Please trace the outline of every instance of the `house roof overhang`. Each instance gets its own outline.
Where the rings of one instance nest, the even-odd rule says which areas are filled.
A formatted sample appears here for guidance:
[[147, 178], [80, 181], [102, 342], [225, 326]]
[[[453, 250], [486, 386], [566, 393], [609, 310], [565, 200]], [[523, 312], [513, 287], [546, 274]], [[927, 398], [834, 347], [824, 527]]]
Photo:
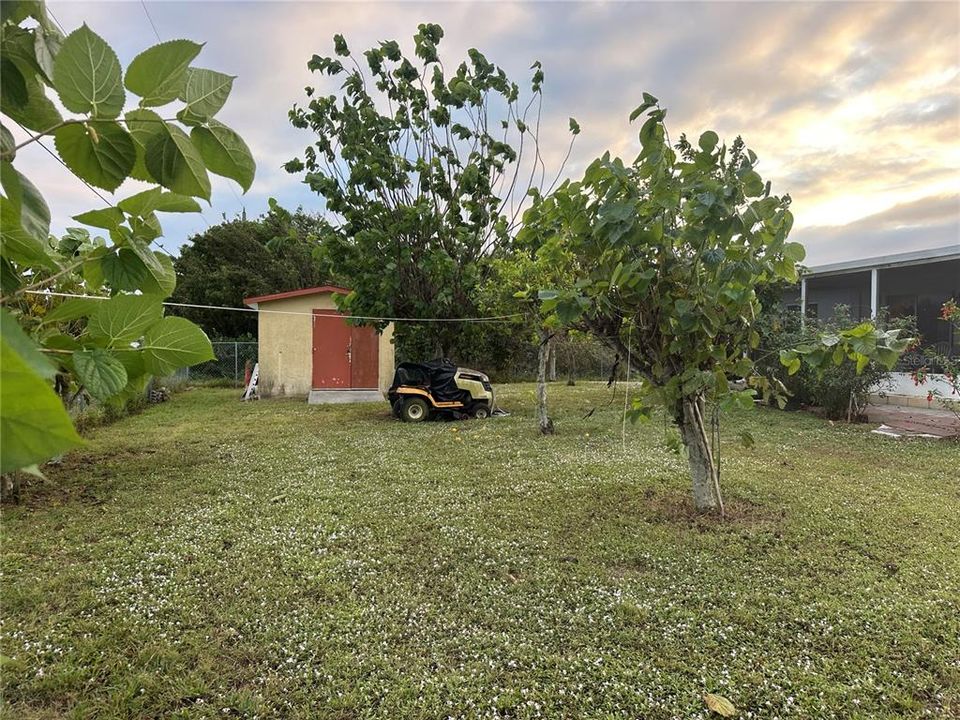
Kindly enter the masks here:
[[809, 267], [803, 274], [804, 278], [818, 277], [868, 271], [875, 269], [882, 269], [956, 260], [960, 260], [960, 244], [949, 246], [874, 257]]
[[265, 295], [250, 297], [244, 299], [244, 304], [253, 308], [257, 308], [259, 304], [279, 300], [297, 297], [319, 294], [347, 294], [351, 291], [346, 288], [334, 285], [325, 285], [314, 287], [295, 290]]

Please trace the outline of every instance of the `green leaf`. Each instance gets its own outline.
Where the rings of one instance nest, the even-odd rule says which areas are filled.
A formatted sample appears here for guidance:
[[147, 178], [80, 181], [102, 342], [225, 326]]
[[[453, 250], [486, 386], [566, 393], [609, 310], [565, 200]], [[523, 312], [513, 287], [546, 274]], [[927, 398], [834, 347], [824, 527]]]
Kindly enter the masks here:
[[186, 72], [187, 77], [183, 91], [178, 97], [188, 104], [184, 111], [188, 116], [202, 121], [213, 117], [222, 107], [226, 101], [232, 88], [234, 77], [211, 70], [198, 68], [188, 68]]
[[113, 255], [114, 251], [103, 246], [94, 249], [87, 254], [82, 265], [82, 273], [85, 285], [88, 292], [99, 292], [105, 283], [103, 261], [109, 255]]
[[151, 212], [142, 217], [131, 217], [130, 221], [133, 237], [137, 240], [148, 245], [156, 238], [162, 235], [162, 227], [155, 213]]
[[[175, 286], [176, 281], [172, 263], [166, 255], [151, 251], [147, 243], [135, 239], [130, 242], [130, 248], [141, 261], [146, 269], [147, 275], [144, 279], [141, 288], [145, 293], [159, 294], [165, 297], [170, 294]], [[169, 291], [164, 290], [169, 287]]]
[[15, 149], [16, 143], [12, 134], [6, 127], [0, 124], [0, 157], [5, 160], [12, 161], [15, 159], [16, 151]]
[[176, 287], [177, 277], [172, 258], [168, 255], [156, 250], [153, 254], [156, 262], [150, 263], [145, 263], [148, 273], [141, 283], [141, 289], [144, 293], [158, 295], [162, 297], [169, 297]]
[[651, 107], [655, 106], [660, 101], [656, 98], [648, 93], [642, 93], [643, 103], [634, 110], [629, 117], [629, 121], [632, 122], [644, 112]]
[[779, 354], [779, 358], [782, 365], [787, 368], [788, 374], [792, 376], [798, 372], [801, 366], [801, 361], [796, 350], [781, 350]]
[[698, 144], [703, 151], [711, 154], [719, 142], [719, 136], [713, 131], [706, 131], [700, 136]]
[[122, 70], [116, 55], [107, 43], [84, 24], [65, 38], [54, 63], [54, 85], [64, 106], [69, 110], [78, 113], [90, 113], [97, 118], [117, 118], [123, 109], [125, 94], [121, 82]]
[[742, 176], [743, 188], [744, 194], [748, 197], [755, 197], [760, 196], [763, 192], [765, 187], [761, 177], [755, 170], [750, 170]]
[[11, 206], [8, 211], [13, 211], [14, 215], [7, 216], [4, 220], [11, 220], [15, 218], [24, 231], [33, 237], [42, 240], [46, 240], [49, 234], [50, 218], [50, 211], [44, 199], [37, 188], [24, 176], [17, 171], [10, 162], [5, 161], [0, 164], [0, 183]]
[[646, 154], [649, 154], [652, 150], [653, 144], [659, 142], [657, 130], [659, 126], [659, 121], [653, 117], [649, 117], [641, 127], [639, 134], [639, 138]]
[[181, 317], [165, 317], [145, 334], [143, 342], [143, 355], [147, 372], [157, 376], [167, 375], [182, 367], [214, 359], [211, 344], [204, 332], [196, 325]]
[[160, 298], [150, 295], [117, 295], [105, 301], [100, 301], [100, 305], [90, 317], [87, 328], [91, 334], [106, 339], [111, 346], [125, 345], [142, 337], [148, 329], [158, 324], [162, 320], [163, 309]]
[[68, 227], [66, 231], [57, 244], [57, 251], [61, 254], [67, 256], [74, 256], [80, 252], [81, 248], [87, 249], [91, 249], [98, 246], [103, 246], [103, 238], [91, 239], [90, 233], [86, 228], [72, 227]]
[[161, 194], [155, 212], [174, 212], [178, 213], [191, 212], [201, 212], [200, 205], [191, 197], [171, 192]]
[[74, 336], [63, 333], [58, 333], [44, 338], [43, 343], [43, 348], [48, 348], [73, 351], [82, 349], [80, 344]]
[[180, 39], [161, 43], [150, 48], [137, 55], [128, 67], [124, 82], [127, 89], [141, 97], [140, 105], [144, 107], [164, 105], [176, 99], [184, 90], [186, 79], [186, 72], [189, 65], [202, 49], [202, 45], [188, 40]]
[[2, 57], [0, 61], [0, 102], [5, 112], [8, 107], [21, 107], [28, 102], [28, 94], [26, 80], [23, 74], [15, 63], [7, 57]]
[[45, 88], [37, 76], [33, 75], [24, 77], [27, 95], [27, 102], [23, 105], [8, 103], [3, 93], [0, 94], [3, 113], [29, 130], [37, 132], [46, 132], [62, 121], [62, 117], [56, 106], [46, 95]]
[[89, 298], [69, 298], [58, 305], [50, 312], [45, 315], [43, 319], [43, 324], [58, 322], [68, 322], [83, 317], [87, 317], [94, 313], [101, 302], [106, 301]]
[[114, 357], [118, 359], [125, 368], [128, 380], [128, 384], [146, 373], [142, 354], [139, 349], [121, 349], [114, 351]]
[[867, 321], [862, 323], [851, 329], [844, 332], [843, 334], [852, 338], [860, 338], [875, 334], [875, 327], [871, 322]]
[[0, 197], [0, 242], [0, 252], [5, 260], [12, 260], [28, 266], [40, 265], [56, 269], [56, 264], [50, 256], [46, 245], [38, 239], [28, 234], [14, 221], [10, 219], [13, 214], [10, 202]]
[[63, 37], [57, 32], [52, 32], [39, 27], [34, 30], [34, 53], [37, 64], [40, 68], [47, 82], [52, 85], [54, 76], [55, 59], [62, 47]]
[[576, 136], [580, 134], [581, 130], [579, 123], [571, 116], [569, 119], [569, 129], [572, 135]]
[[209, 200], [211, 191], [210, 181], [202, 159], [198, 151], [189, 138], [180, 128], [166, 123], [166, 133], [164, 137], [152, 140], [146, 151], [145, 161], [147, 170], [163, 186], [177, 193], [190, 196], [200, 197]]
[[145, 216], [151, 213], [156, 209], [163, 191], [158, 187], [154, 187], [121, 200], [118, 204], [118, 208], [122, 211], [130, 215], [141, 217]]
[[789, 242], [784, 244], [782, 252], [784, 258], [794, 263], [802, 262], [806, 256], [806, 252], [804, 247], [801, 243], [795, 242]]
[[163, 119], [156, 113], [150, 110], [142, 109], [136, 109], [125, 114], [127, 128], [134, 140], [137, 153], [136, 161], [130, 177], [147, 182], [154, 183], [158, 181], [147, 170], [145, 163], [146, 148], [155, 140], [162, 140], [167, 133]]
[[[38, 238], [27, 232], [21, 225], [21, 208], [10, 199], [0, 194], [0, 253], [6, 261], [15, 261], [27, 266], [42, 266], [52, 268], [58, 267], [49, 253], [50, 248], [46, 237]], [[4, 281], [7, 286], [10, 280], [5, 272]], [[19, 183], [18, 178], [9, 179], [11, 183]], [[15, 189], [21, 193], [23, 188], [18, 185]], [[13, 269], [4, 264], [4, 268], [9, 271]]]
[[209, 170], [219, 175], [236, 180], [245, 192], [251, 187], [255, 173], [255, 163], [248, 147], [239, 135], [227, 126], [215, 120], [210, 120], [207, 127], [195, 127], [191, 132], [191, 139], [199, 151], [201, 157]]
[[106, 208], [89, 211], [72, 217], [72, 219], [89, 226], [107, 229], [109, 230], [117, 228], [124, 220], [124, 216], [122, 212], [114, 206]]
[[0, 474], [36, 465], [82, 443], [61, 401], [52, 388], [13, 348], [4, 332], [0, 339], [0, 405], [3, 409], [0, 419], [0, 435], [4, 439], [0, 446]]
[[104, 401], [123, 390], [127, 382], [127, 375], [124, 365], [109, 352], [101, 348], [94, 348], [73, 352], [73, 365], [78, 379], [93, 397], [99, 400]]
[[[3, 28], [2, 47], [2, 58], [12, 63], [16, 73], [20, 76], [20, 83], [25, 82], [27, 78], [35, 78], [42, 83], [46, 81], [43, 77], [44, 72], [37, 60], [35, 49], [34, 31], [21, 27], [8, 27]], [[10, 80], [16, 81], [8, 73], [12, 69], [8, 66], [4, 69], [3, 80], [5, 84]], [[11, 88], [1, 88], [9, 94]], [[26, 102], [25, 95], [20, 101]]]
[[[0, 259], [0, 291], [4, 294], [12, 293], [19, 289], [22, 285], [22, 277], [18, 271], [14, 268], [10, 260], [4, 257]], [[6, 251], [5, 244], [2, 251]]]
[[7, 310], [0, 308], [0, 333], [9, 346], [33, 372], [42, 378], [52, 380], [57, 372], [54, 365], [41, 353], [37, 344], [21, 327], [17, 321]]
[[104, 255], [99, 262], [101, 282], [105, 281], [113, 291], [131, 291], [138, 290], [143, 282], [148, 276], [148, 272], [143, 262], [133, 250], [124, 247]]
[[29, 17], [36, 17], [43, 12], [42, 3], [38, 0], [9, 0], [0, 4], [0, 17], [4, 22], [8, 21], [13, 25], [18, 25], [24, 20]]
[[112, 192], [129, 176], [137, 157], [133, 138], [117, 122], [98, 122], [85, 126], [76, 122], [60, 128], [55, 132], [54, 138], [56, 149], [70, 170], [79, 177], [93, 185]]

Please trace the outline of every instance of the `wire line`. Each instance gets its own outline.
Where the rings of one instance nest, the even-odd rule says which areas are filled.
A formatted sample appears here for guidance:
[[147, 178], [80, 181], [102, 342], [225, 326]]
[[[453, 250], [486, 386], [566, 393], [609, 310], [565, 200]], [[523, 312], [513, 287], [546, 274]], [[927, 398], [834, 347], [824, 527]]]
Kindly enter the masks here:
[[156, 37], [158, 42], [162, 42], [160, 35], [154, 22], [147, 8], [145, 1], [141, 0], [141, 5], [151, 26]]
[[[72, 174], [76, 177], [106, 204], [114, 208], [114, 204], [102, 194], [93, 186], [84, 179], [73, 172], [60, 157], [46, 146], [38, 136], [35, 140], [35, 142]], [[29, 134], [29, 131], [18, 121], [14, 121], [24, 132]]]
[[[515, 314], [492, 316], [453, 318], [412, 318], [381, 316], [337, 315], [344, 319], [375, 321], [404, 322], [509, 322], [516, 318], [521, 316], [520, 312]], [[163, 306], [268, 314], [275, 314], [314, 317], [314, 313], [291, 311], [265, 310], [257, 308], [241, 308], [237, 307], [173, 302], [162, 302]], [[27, 290], [29, 294], [82, 299], [106, 300], [110, 297], [37, 290]]]

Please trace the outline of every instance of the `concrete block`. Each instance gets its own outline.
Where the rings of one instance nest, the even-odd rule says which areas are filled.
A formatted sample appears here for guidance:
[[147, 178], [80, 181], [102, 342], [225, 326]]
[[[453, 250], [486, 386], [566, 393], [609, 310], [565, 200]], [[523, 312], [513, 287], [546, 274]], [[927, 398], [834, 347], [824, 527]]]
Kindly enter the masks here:
[[377, 390], [311, 390], [308, 396], [308, 404], [335, 404], [354, 403], [377, 402], [385, 402], [384, 394]]

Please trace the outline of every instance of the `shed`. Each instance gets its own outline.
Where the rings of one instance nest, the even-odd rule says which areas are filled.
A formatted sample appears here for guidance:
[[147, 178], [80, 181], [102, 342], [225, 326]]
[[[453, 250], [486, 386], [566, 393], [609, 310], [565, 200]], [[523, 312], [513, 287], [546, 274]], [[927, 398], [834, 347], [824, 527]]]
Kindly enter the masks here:
[[250, 307], [261, 311], [258, 316], [260, 391], [263, 395], [307, 396], [311, 403], [380, 401], [391, 382], [394, 368], [393, 323], [389, 324], [380, 334], [371, 326], [351, 325], [336, 308], [334, 295], [350, 293], [348, 289], [331, 285], [315, 287], [247, 298], [243, 302]]

